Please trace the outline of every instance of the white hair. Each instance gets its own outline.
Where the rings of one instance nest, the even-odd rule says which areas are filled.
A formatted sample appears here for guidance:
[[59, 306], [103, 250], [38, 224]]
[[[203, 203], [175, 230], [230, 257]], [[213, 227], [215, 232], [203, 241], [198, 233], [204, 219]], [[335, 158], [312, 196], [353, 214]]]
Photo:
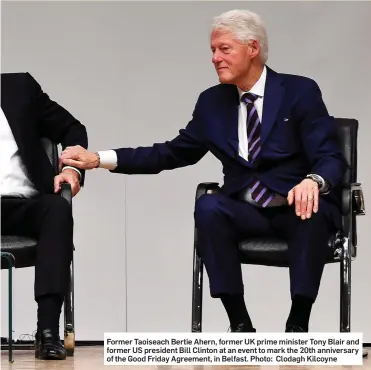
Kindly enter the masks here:
[[265, 64], [268, 58], [268, 40], [265, 26], [259, 15], [247, 10], [231, 10], [218, 16], [213, 19], [212, 29], [222, 28], [233, 33], [237, 40], [243, 43], [247, 43], [251, 40], [257, 40], [260, 46], [260, 60]]

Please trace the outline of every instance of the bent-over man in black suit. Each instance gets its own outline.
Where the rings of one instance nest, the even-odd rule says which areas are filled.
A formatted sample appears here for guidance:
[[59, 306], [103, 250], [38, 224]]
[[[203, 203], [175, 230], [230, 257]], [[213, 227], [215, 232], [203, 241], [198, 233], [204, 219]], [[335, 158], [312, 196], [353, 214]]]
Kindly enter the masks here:
[[80, 145], [86, 149], [88, 143], [86, 128], [67, 111], [51, 99], [29, 73], [10, 73], [1, 75], [0, 145], [0, 182], [2, 234], [31, 236], [38, 240], [35, 270], [35, 299], [38, 305], [37, 330], [35, 346], [35, 356], [44, 359], [66, 359], [66, 352], [59, 339], [59, 322], [64, 296], [68, 286], [70, 265], [73, 252], [73, 219], [71, 207], [65, 199], [55, 194], [59, 192], [61, 183], [66, 182], [71, 184], [73, 197], [77, 194], [84, 182], [84, 171], [70, 166], [64, 166], [57, 177], [42, 144], [41, 138], [46, 137], [65, 148], [69, 146]]

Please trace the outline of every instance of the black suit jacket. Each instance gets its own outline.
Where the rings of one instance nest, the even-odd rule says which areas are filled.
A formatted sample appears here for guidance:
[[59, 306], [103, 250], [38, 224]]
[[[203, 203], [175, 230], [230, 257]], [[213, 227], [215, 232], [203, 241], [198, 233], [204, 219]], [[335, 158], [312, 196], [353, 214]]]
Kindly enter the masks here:
[[[54, 170], [42, 145], [41, 138], [48, 138], [55, 143], [63, 145], [61, 147], [80, 145], [87, 149], [88, 143], [86, 128], [66, 110], [55, 102], [51, 100], [47, 94], [43, 92], [41, 87], [29, 73], [10, 73], [1, 75], [1, 107], [8, 121], [19, 149], [20, 155], [32, 182], [40, 193], [54, 193]], [[85, 172], [80, 170], [82, 175], [80, 183], [84, 184]]]

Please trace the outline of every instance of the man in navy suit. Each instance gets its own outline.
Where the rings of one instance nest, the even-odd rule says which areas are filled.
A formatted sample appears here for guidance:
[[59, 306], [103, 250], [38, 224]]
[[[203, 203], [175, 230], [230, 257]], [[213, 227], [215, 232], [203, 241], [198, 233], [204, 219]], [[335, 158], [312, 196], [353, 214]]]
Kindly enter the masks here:
[[149, 147], [125, 148], [91, 153], [80, 147], [67, 148], [61, 155], [61, 163], [84, 169], [101, 167], [116, 173], [133, 174], [156, 174], [163, 171], [195, 164], [210, 150], [223, 164], [224, 180], [221, 193], [203, 195], [196, 203], [194, 216], [199, 238], [199, 252], [205, 264], [210, 283], [211, 296], [220, 298], [227, 312], [233, 332], [255, 332], [245, 304], [242, 276], [237, 247], [238, 241], [252, 235], [279, 235], [288, 240], [292, 305], [286, 324], [286, 332], [308, 332], [311, 309], [317, 296], [326, 257], [327, 242], [331, 234], [340, 227], [341, 218], [340, 209], [339, 182], [345, 170], [345, 165], [337, 139], [337, 130], [333, 117], [329, 116], [317, 84], [311, 79], [299, 76], [276, 73], [267, 66], [268, 46], [265, 28], [259, 16], [249, 11], [234, 10], [215, 17], [211, 37], [212, 60], [221, 83], [203, 91], [198, 98], [191, 121], [173, 140]]

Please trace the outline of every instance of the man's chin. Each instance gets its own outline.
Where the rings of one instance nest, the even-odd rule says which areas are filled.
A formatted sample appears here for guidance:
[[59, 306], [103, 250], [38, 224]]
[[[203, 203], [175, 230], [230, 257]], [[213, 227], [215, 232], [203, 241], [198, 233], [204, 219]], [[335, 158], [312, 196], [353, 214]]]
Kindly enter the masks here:
[[222, 74], [222, 75], [217, 76], [219, 77], [219, 82], [222, 84], [228, 84], [232, 83], [232, 78], [231, 76], [227, 76]]
[[231, 78], [229, 78], [225, 76], [219, 76], [219, 82], [222, 84], [227, 84], [231, 83]]

